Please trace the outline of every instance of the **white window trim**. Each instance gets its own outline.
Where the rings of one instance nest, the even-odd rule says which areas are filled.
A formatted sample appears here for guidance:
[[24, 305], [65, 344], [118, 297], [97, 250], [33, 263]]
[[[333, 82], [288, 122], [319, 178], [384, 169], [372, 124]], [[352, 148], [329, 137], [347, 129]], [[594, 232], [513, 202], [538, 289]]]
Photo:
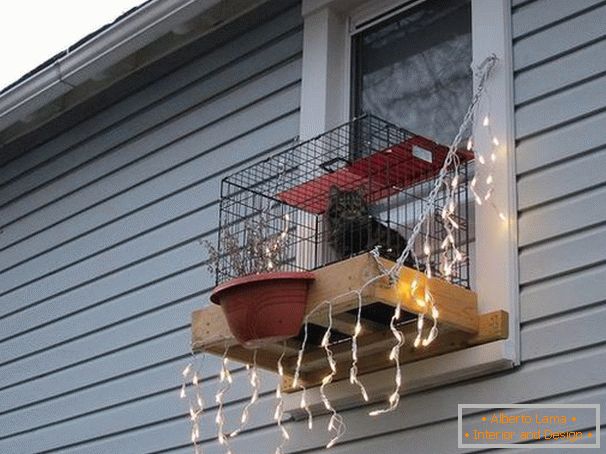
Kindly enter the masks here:
[[[502, 145], [494, 171], [495, 181], [494, 202], [507, 215], [508, 223], [503, 223], [491, 209], [476, 209], [476, 270], [476, 288], [480, 313], [502, 309], [509, 313], [509, 339], [490, 343], [405, 365], [402, 370], [406, 380], [403, 393], [444, 384], [520, 365], [520, 340], [517, 235], [517, 224], [513, 95], [513, 70], [511, 42], [511, 0], [472, 0], [472, 42], [473, 60], [476, 65], [492, 53], [498, 57], [498, 63], [486, 87], [491, 103], [491, 125], [493, 133], [498, 136]], [[304, 34], [300, 127], [300, 135], [303, 141], [349, 120], [350, 108], [350, 57], [351, 27], [399, 6], [419, 4], [419, 0], [303, 0]], [[341, 408], [361, 403], [358, 389], [343, 381], [327, 386], [327, 393], [335, 405]], [[393, 370], [385, 370], [365, 375], [363, 379], [371, 395], [382, 400], [393, 388]], [[300, 415], [296, 393], [286, 398], [285, 408], [296, 417]], [[308, 390], [308, 401], [313, 408], [322, 409], [319, 391]], [[483, 134], [474, 134], [476, 145], [486, 149], [488, 144], [482, 142]]]

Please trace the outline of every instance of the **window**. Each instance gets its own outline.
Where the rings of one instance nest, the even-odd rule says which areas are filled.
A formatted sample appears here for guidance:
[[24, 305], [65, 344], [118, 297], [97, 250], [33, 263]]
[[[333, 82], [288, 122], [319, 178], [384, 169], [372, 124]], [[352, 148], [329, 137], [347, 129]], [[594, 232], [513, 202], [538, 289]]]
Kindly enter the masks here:
[[[511, 10], [509, 0], [326, 0], [303, 0], [304, 39], [300, 125], [301, 139], [310, 138], [345, 122], [362, 111], [372, 113], [441, 142], [450, 143], [470, 96], [473, 80], [469, 68], [472, 61], [478, 64], [493, 53], [498, 59], [497, 66], [486, 87], [490, 105], [492, 133], [501, 137], [502, 152], [493, 174], [500, 184], [491, 197], [506, 214], [509, 223], [502, 223], [489, 209], [475, 212], [476, 266], [475, 289], [478, 295], [478, 306], [481, 313], [505, 309], [509, 314], [509, 338], [406, 365], [407, 390], [416, 390], [519, 365], [519, 338], [517, 250], [517, 218], [515, 184]], [[393, 383], [393, 371], [385, 370], [367, 376], [374, 392], [388, 391]], [[350, 387], [331, 384], [331, 400], [346, 406], [358, 401]], [[298, 398], [290, 395], [287, 410], [296, 413]], [[476, 137], [476, 147], [488, 146], [488, 137], [485, 144]], [[310, 399], [321, 401], [318, 395], [309, 395]]]
[[[355, 118], [365, 114], [372, 114], [443, 145], [449, 145], [457, 134], [472, 95], [473, 85], [472, 71], [471, 6], [470, 0], [456, 0], [445, 2], [438, 0], [426, 0], [388, 12], [388, 18], [360, 22], [351, 28], [351, 113]], [[464, 257], [471, 262], [456, 271], [457, 277], [456, 282], [468, 286], [474, 284], [473, 264], [474, 246], [469, 241], [474, 235], [474, 208], [466, 196], [467, 191], [462, 189], [460, 200], [465, 235], [457, 239]], [[377, 207], [377, 214], [384, 219], [415, 219], [404, 214], [415, 209], [413, 202], [395, 209], [392, 216], [386, 213], [387, 207]], [[412, 196], [409, 200], [415, 200], [414, 192], [423, 192], [422, 184], [408, 189]], [[399, 227], [406, 232], [412, 231], [414, 224]], [[467, 175], [467, 163], [461, 169]]]
[[449, 144], [456, 135], [472, 95], [471, 5], [469, 0], [456, 0], [445, 2], [438, 0], [428, 0], [354, 34], [352, 38], [352, 104], [354, 116], [370, 113], [442, 144]]

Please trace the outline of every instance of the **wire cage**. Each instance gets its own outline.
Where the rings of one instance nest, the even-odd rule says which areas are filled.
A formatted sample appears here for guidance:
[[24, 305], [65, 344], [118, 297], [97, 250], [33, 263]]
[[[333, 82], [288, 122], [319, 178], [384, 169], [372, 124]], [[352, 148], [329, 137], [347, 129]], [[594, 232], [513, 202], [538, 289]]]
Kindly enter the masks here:
[[[378, 246], [382, 256], [395, 260], [403, 250], [431, 191], [449, 148], [371, 115], [364, 115], [325, 133], [267, 158], [223, 179], [221, 188], [220, 221], [216, 266], [216, 284], [248, 274], [277, 271], [309, 271], [370, 250]], [[469, 288], [469, 208], [468, 187], [471, 153], [462, 150], [459, 169], [459, 184], [454, 195], [454, 202], [458, 207], [453, 218], [459, 227], [452, 233], [463, 260], [457, 261], [448, 279], [453, 283]], [[427, 223], [423, 224], [420, 235], [429, 242], [431, 250], [430, 262], [435, 275], [441, 276], [441, 243], [446, 234], [440, 214], [448, 194], [439, 194]], [[412, 257], [422, 253], [417, 243], [406, 265], [413, 266]]]

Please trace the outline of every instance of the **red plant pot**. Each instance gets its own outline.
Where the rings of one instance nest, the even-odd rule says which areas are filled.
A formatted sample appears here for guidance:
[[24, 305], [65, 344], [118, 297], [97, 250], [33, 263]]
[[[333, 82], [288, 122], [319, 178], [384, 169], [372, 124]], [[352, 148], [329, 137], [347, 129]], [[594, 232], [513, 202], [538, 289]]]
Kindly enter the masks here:
[[305, 311], [309, 284], [315, 278], [312, 272], [273, 272], [245, 276], [233, 279], [218, 286], [214, 289], [210, 297], [212, 302], [220, 305], [224, 313], [230, 329], [235, 338], [243, 345], [247, 347], [254, 347], [267, 342], [275, 342], [295, 336], [299, 333]]

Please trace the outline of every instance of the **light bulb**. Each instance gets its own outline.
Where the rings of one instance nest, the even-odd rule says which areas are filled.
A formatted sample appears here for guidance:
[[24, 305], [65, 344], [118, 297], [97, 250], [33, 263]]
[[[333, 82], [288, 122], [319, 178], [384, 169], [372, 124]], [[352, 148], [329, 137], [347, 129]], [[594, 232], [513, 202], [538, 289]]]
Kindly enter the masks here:
[[428, 242], [425, 242], [423, 248], [424, 253], [427, 257], [428, 256], [431, 254], [431, 250], [429, 245]]
[[436, 306], [433, 306], [432, 309], [432, 318], [435, 320], [437, 320], [439, 316], [439, 312]]
[[424, 323], [424, 318], [423, 314], [420, 314], [417, 321], [417, 328], [418, 330], [422, 330]]
[[354, 336], [358, 336], [361, 332], [362, 330], [362, 326], [360, 322], [358, 321], [355, 326], [354, 331]]

